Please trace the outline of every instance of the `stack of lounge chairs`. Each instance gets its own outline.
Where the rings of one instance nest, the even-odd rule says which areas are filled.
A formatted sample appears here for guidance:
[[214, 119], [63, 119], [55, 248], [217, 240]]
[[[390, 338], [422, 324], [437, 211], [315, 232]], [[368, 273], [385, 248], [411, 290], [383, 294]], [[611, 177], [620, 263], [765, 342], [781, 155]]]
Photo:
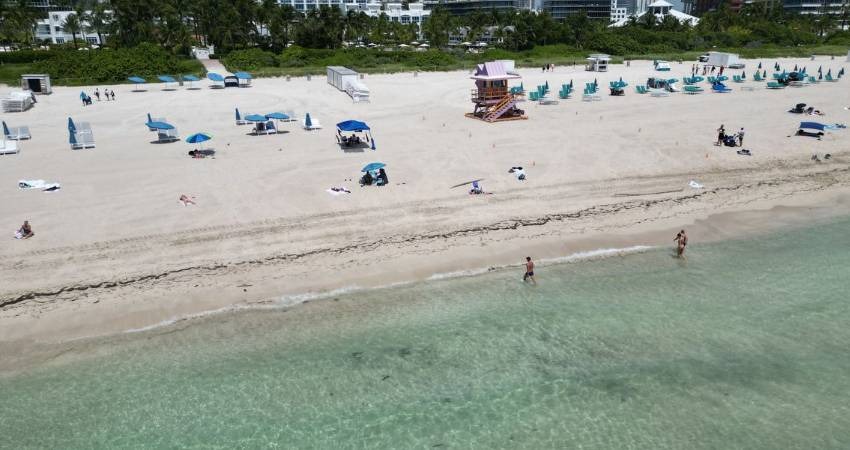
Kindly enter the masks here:
[[648, 91], [645, 85], [636, 85], [635, 88], [636, 93], [640, 94], [644, 94], [648, 93]]
[[703, 88], [699, 86], [693, 85], [686, 85], [682, 88], [684, 93], [692, 95], [704, 92]]
[[783, 84], [776, 81], [769, 81], [765, 86], [769, 89], [784, 89], [786, 86]]
[[80, 122], [75, 124], [74, 128], [69, 128], [69, 141], [72, 150], [91, 148], [95, 148], [95, 142], [92, 130], [88, 122]]
[[598, 91], [597, 85], [594, 81], [594, 83], [586, 83], [585, 90], [584, 88], [582, 100], [584, 101], [588, 101], [601, 100]]
[[9, 93], [7, 97], [2, 100], [2, 106], [3, 112], [9, 113], [10, 112], [22, 112], [28, 110], [33, 104], [33, 95], [27, 91], [14, 91]]
[[561, 89], [559, 92], [559, 98], [563, 99], [567, 99], [570, 98], [572, 91], [572, 85], [570, 84], [563, 84]]

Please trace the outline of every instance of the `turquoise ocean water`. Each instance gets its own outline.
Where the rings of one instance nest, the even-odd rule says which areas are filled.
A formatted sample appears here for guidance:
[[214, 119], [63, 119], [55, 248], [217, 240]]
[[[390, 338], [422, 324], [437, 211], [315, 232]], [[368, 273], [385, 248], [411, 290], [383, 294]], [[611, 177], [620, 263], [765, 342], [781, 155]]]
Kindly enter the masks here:
[[538, 287], [523, 285], [518, 269], [345, 295], [306, 307], [222, 315], [80, 345], [53, 362], [19, 374], [0, 376], [0, 448], [249, 448], [662, 449], [849, 449], [850, 437], [850, 218], [747, 240], [700, 245], [695, 237], [686, 262], [674, 259], [668, 247], [625, 256], [538, 268]]

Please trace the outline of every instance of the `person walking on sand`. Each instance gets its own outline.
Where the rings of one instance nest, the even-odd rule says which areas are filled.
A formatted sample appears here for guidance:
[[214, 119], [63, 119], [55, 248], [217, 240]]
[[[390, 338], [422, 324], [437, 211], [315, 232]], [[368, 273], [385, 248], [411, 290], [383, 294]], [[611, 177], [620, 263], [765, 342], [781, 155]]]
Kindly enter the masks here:
[[742, 127], [738, 133], [738, 138], [739, 146], [743, 146], [743, 142], [745, 134], [744, 128]]
[[725, 129], [723, 124], [722, 123], [718, 129], [717, 128], [718, 136], [717, 141], [715, 145], [719, 146], [722, 145], [723, 141], [725, 137]]
[[688, 239], [686, 235], [685, 230], [680, 230], [680, 231], [673, 240], [677, 242], [677, 257], [684, 257], [685, 248], [688, 242]]
[[530, 279], [536, 286], [536, 281], [534, 277], [534, 264], [530, 256], [526, 258], [526, 263], [525, 265], [526, 271], [523, 278], [524, 283]]
[[94, 92], [95, 98], [96, 96], [97, 101], [100, 101], [100, 93], [97, 87]]

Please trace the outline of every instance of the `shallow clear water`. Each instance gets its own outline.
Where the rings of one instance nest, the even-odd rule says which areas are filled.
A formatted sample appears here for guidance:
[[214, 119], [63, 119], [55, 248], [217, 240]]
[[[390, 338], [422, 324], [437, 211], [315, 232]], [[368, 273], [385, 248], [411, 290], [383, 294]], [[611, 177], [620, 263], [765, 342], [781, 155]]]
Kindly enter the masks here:
[[522, 284], [519, 270], [343, 296], [287, 311], [259, 311], [215, 317], [81, 346], [43, 367], [0, 379], [0, 448], [202, 447], [207, 448], [489, 448], [805, 449], [850, 448], [850, 219], [750, 240], [691, 246], [686, 263], [672, 257], [668, 248], [633, 255], [538, 268], [538, 287]]

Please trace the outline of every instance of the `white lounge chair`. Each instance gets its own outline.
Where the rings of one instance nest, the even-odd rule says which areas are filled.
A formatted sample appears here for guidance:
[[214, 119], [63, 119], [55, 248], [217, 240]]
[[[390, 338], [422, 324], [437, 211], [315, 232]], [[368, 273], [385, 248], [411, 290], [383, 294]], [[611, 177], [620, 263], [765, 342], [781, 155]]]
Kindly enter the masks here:
[[305, 130], [315, 130], [322, 129], [322, 125], [320, 124], [319, 120], [311, 115], [311, 125], [308, 127], [306, 123], [306, 118], [302, 120], [302, 125]]
[[20, 150], [17, 141], [13, 140], [5, 140], [1, 143], [3, 144], [0, 148], [0, 155], [13, 154], [17, 154]]
[[15, 140], [21, 140], [30, 139], [31, 135], [28, 127], [26, 125], [21, 127], [8, 127], [8, 134], [5, 135], [6, 139]]
[[75, 133], [76, 142], [75, 144], [71, 144], [71, 148], [74, 150], [90, 148], [95, 148], [95, 141], [90, 129], [89, 131], [84, 133], [79, 132]]
[[158, 130], [158, 142], [173, 142], [179, 140], [178, 132], [176, 128], [172, 129], [166, 130]]

